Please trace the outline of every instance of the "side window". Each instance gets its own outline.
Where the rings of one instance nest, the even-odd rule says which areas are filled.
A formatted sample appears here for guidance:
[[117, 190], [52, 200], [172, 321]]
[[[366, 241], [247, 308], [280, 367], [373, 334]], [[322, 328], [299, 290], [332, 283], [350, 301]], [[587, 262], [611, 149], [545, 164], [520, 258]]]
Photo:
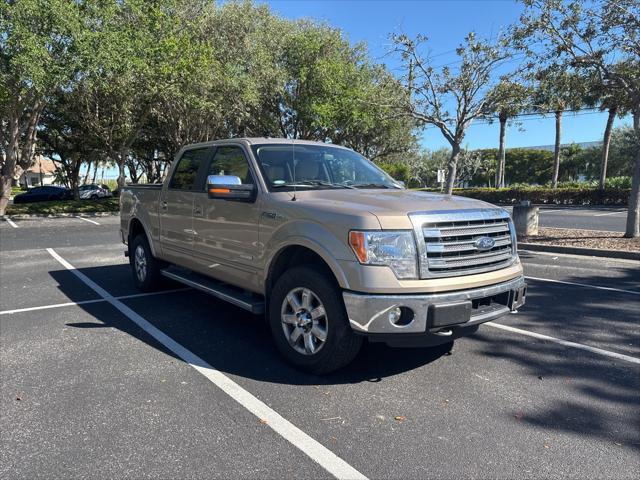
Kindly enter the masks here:
[[198, 172], [201, 166], [207, 159], [211, 150], [210, 148], [199, 148], [199, 149], [186, 150], [178, 162], [169, 185], [168, 189], [185, 190], [195, 190]]
[[234, 146], [224, 146], [218, 148], [209, 169], [208, 175], [230, 175], [239, 177], [243, 184], [254, 184], [247, 160], [241, 148]]

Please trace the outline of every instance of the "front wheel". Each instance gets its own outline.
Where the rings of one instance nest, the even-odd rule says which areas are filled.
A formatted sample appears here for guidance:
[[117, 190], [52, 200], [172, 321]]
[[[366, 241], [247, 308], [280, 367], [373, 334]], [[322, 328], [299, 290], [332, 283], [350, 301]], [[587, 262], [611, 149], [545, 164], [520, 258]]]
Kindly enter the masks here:
[[343, 367], [353, 360], [362, 346], [363, 338], [354, 334], [349, 324], [340, 289], [329, 276], [309, 266], [301, 266], [287, 271], [278, 280], [272, 292], [269, 311], [269, 321], [272, 334], [276, 345], [281, 354], [291, 363], [302, 370], [317, 374], [325, 374]]
[[148, 292], [156, 290], [161, 280], [160, 270], [161, 266], [160, 262], [153, 256], [146, 236], [142, 234], [135, 237], [131, 245], [131, 251], [130, 261], [134, 282], [137, 288], [144, 292]]

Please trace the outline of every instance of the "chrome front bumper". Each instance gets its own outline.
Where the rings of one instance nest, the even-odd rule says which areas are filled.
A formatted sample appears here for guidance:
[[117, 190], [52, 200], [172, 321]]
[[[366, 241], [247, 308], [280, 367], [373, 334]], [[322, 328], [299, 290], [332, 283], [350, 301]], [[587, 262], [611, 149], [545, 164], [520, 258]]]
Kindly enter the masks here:
[[[425, 334], [438, 332], [450, 327], [466, 327], [490, 321], [506, 314], [524, 304], [526, 287], [523, 276], [505, 282], [480, 288], [438, 294], [398, 295], [367, 294], [344, 291], [343, 296], [349, 320], [354, 331], [366, 334]], [[389, 318], [389, 312], [399, 306], [404, 311], [413, 311], [413, 319], [405, 325], [395, 325]], [[448, 309], [456, 315], [456, 320], [448, 326], [446, 319]], [[435, 316], [439, 319], [434, 323]]]

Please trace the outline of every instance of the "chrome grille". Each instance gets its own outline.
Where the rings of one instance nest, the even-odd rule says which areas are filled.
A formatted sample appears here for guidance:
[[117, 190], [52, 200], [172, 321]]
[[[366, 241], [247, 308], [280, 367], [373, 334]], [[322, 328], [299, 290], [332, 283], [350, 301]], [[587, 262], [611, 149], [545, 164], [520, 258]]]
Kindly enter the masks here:
[[[514, 235], [509, 216], [504, 210], [491, 209], [422, 213], [410, 215], [418, 238], [421, 278], [425, 278], [462, 275], [496, 270], [509, 265], [515, 260], [516, 256]], [[494, 243], [492, 247], [485, 250], [478, 248], [475, 242], [484, 237], [490, 237]]]

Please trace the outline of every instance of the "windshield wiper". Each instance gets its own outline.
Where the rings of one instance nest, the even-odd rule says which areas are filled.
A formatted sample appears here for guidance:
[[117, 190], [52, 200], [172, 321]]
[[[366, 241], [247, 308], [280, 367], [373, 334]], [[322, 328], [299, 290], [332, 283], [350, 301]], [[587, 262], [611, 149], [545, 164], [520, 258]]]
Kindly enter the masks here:
[[354, 183], [353, 188], [375, 188], [386, 189], [390, 189], [395, 188], [393, 189], [397, 189], [400, 187], [391, 186], [383, 184], [371, 183], [363, 183], [361, 184], [355, 184]]
[[342, 188], [352, 189], [356, 187], [347, 185], [335, 183], [319, 180], [305, 180], [294, 183], [296, 184], [291, 183], [277, 184], [272, 186], [275, 188], [299, 186], [322, 186]]

